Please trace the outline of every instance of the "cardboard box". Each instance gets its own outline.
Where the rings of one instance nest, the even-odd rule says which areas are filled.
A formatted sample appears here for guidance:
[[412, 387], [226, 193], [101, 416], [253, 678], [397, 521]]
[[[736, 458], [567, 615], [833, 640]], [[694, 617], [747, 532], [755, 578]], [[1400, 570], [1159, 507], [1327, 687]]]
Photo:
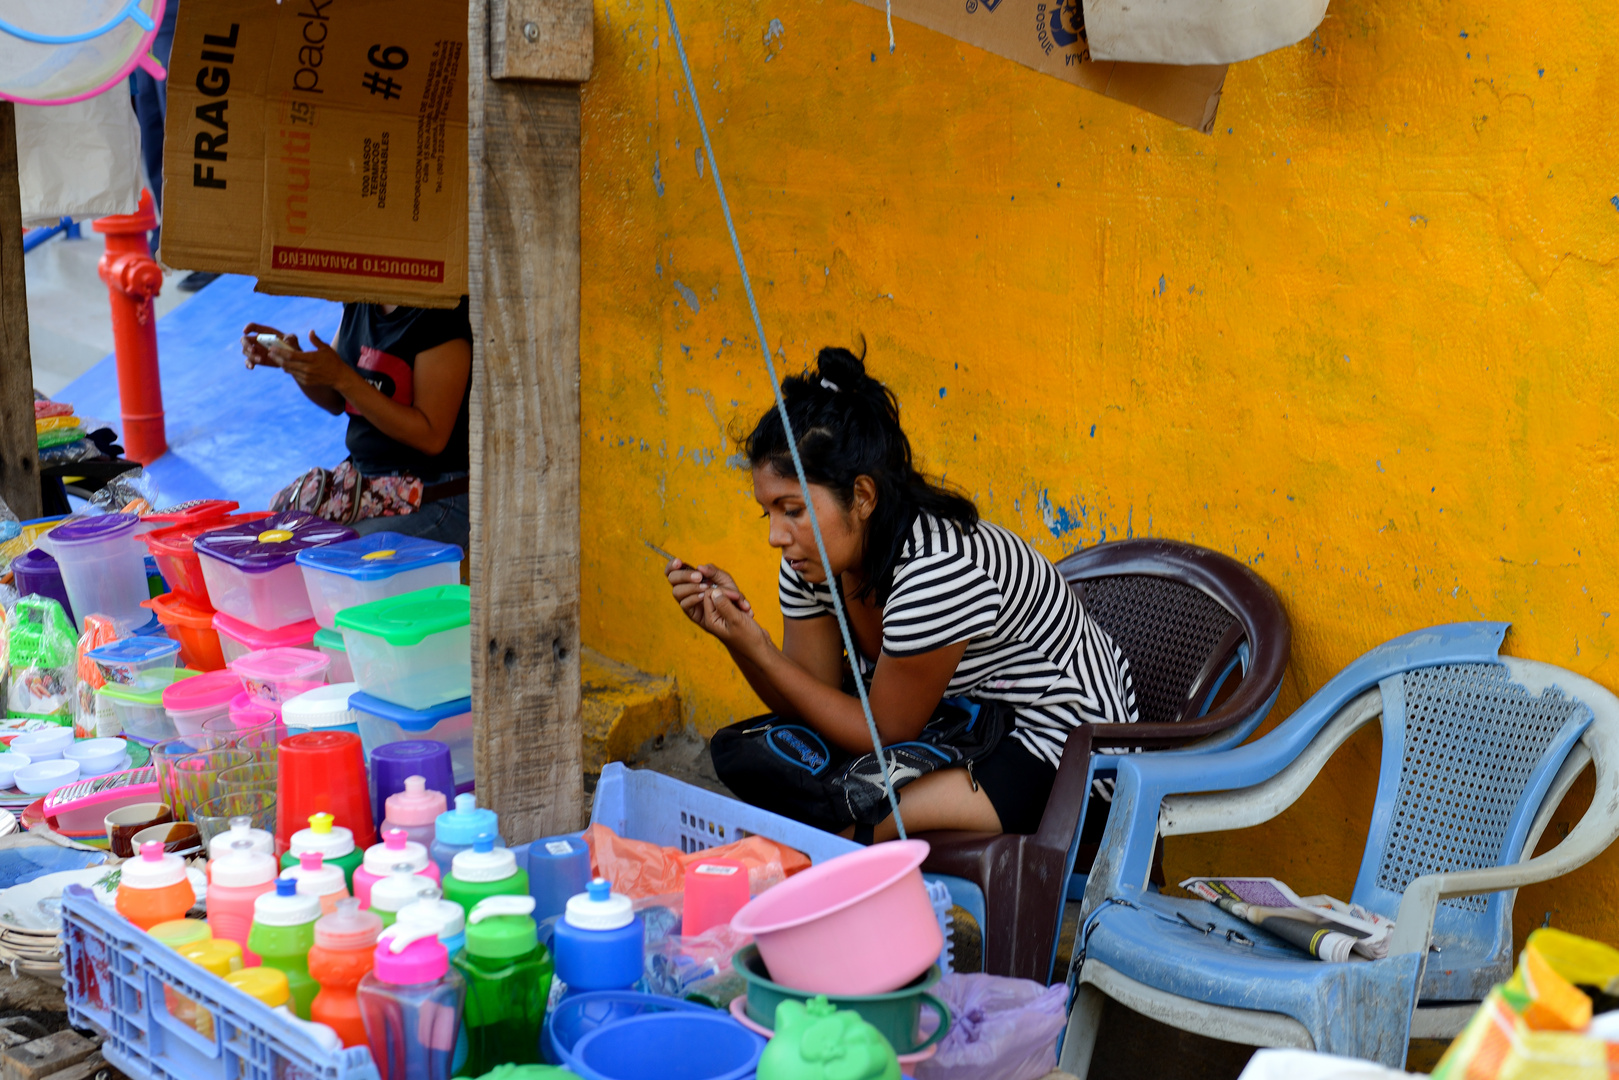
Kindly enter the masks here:
[[200, 0], [181, 7], [170, 65], [161, 261], [179, 268], [256, 275], [264, 292], [433, 306], [452, 306], [467, 289], [467, 20], [464, 6], [428, 0]]
[[[1089, 54], [1082, 24], [1080, 0], [892, 0], [893, 15], [1108, 97], [1164, 117], [1204, 133], [1212, 131], [1226, 73], [1226, 65], [1184, 66], [1093, 61]], [[882, 11], [886, 0], [857, 0]]]

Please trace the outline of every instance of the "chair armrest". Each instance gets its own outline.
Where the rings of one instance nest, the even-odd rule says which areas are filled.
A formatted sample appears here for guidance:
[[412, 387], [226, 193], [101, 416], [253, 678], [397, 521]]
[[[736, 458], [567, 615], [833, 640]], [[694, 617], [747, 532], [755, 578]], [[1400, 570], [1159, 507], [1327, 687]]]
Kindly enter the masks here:
[[[1427, 953], [1437, 904], [1442, 899], [1518, 888], [1565, 875], [1597, 857], [1619, 838], [1619, 713], [1611, 693], [1583, 678], [1563, 672], [1561, 681], [1573, 684], [1577, 694], [1592, 708], [1593, 720], [1554, 778], [1526, 843], [1524, 860], [1512, 865], [1428, 875], [1413, 880], [1403, 893], [1390, 946], [1390, 953]], [[1588, 760], [1595, 768], [1595, 789], [1585, 814], [1562, 842], [1541, 856], [1532, 856], [1533, 847], [1551, 816]]]

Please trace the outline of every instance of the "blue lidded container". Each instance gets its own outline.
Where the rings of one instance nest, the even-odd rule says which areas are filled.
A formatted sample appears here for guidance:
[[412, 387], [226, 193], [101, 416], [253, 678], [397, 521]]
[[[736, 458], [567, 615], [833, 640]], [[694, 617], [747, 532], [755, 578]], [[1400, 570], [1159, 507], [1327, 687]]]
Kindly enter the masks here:
[[630, 989], [642, 978], [644, 963], [644, 930], [641, 918], [635, 914], [630, 897], [612, 892], [606, 879], [598, 878], [589, 883], [585, 892], [569, 899], [563, 917], [556, 924], [551, 944], [557, 975], [571, 992]]
[[562, 915], [571, 897], [587, 891], [591, 878], [590, 850], [579, 833], [541, 838], [528, 847], [529, 893], [537, 901], [533, 917], [538, 923]]
[[432, 587], [459, 584], [463, 552], [459, 546], [393, 532], [379, 532], [332, 544], [300, 550], [296, 559], [308, 591], [314, 617], [324, 629], [334, 628], [337, 611]]

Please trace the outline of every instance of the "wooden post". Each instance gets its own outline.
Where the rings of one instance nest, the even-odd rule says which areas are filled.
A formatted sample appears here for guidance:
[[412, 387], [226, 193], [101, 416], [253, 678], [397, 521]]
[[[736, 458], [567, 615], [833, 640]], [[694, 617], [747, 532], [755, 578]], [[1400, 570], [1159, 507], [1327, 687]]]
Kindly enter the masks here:
[[470, 307], [475, 342], [471, 397], [471, 577], [475, 760], [479, 801], [500, 813], [505, 840], [513, 843], [580, 828], [583, 823], [580, 708], [579, 561], [580, 82], [588, 77], [592, 45], [591, 0], [469, 0]]
[[41, 497], [33, 413], [32, 373], [27, 311], [14, 104], [0, 100], [0, 497], [18, 518], [26, 520], [41, 516]]

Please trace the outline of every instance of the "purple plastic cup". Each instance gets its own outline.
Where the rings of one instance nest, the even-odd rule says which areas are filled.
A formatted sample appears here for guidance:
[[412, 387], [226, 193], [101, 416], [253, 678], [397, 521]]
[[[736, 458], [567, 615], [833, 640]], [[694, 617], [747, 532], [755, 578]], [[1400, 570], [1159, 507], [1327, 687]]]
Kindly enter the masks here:
[[374, 801], [374, 820], [380, 824], [386, 817], [385, 800], [391, 795], [405, 790], [405, 779], [413, 775], [426, 778], [426, 789], [444, 793], [448, 805], [453, 805], [456, 791], [449, 747], [442, 743], [428, 740], [409, 740], [385, 744], [374, 751], [369, 762]]
[[14, 576], [14, 582], [20, 596], [38, 595], [57, 600], [63, 608], [68, 618], [77, 625], [57, 560], [42, 549], [33, 548], [12, 561], [11, 566]]

